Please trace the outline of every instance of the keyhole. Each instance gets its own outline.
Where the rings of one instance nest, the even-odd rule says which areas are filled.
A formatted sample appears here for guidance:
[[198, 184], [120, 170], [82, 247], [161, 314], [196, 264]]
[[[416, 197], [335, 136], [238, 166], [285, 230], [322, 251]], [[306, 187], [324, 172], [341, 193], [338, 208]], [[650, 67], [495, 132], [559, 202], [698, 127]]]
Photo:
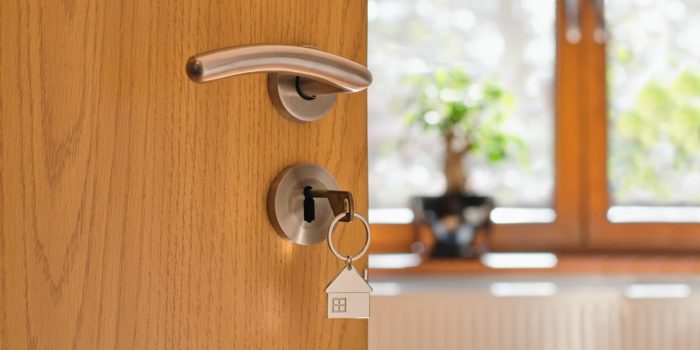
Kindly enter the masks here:
[[311, 223], [315, 220], [315, 202], [314, 198], [311, 193], [313, 188], [310, 186], [306, 186], [303, 191], [304, 195], [304, 204], [303, 202], [304, 210], [304, 221]]

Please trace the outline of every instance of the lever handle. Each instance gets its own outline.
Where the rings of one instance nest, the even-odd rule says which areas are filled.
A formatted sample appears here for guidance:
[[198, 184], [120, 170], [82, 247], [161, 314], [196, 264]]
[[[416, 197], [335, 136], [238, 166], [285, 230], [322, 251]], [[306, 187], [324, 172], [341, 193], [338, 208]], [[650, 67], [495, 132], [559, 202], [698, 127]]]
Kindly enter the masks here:
[[309, 96], [345, 93], [362, 91], [368, 87], [372, 80], [371, 74], [367, 68], [350, 60], [314, 48], [284, 45], [249, 45], [219, 49], [192, 56], [187, 63], [187, 74], [194, 82], [208, 82], [234, 76], [258, 72], [281, 73], [307, 78], [318, 83], [304, 82], [304, 94]]
[[563, 2], [564, 8], [566, 25], [565, 38], [569, 44], [577, 44], [581, 41], [580, 14], [579, 0], [564, 0]]
[[604, 44], [607, 39], [607, 35], [605, 27], [606, 24], [604, 12], [604, 0], [592, 0], [595, 13], [595, 17], [596, 21], [593, 36], [594, 41], [598, 44]]
[[296, 121], [308, 122], [320, 119], [331, 109], [335, 102], [336, 94], [358, 92], [367, 88], [372, 80], [372, 75], [366, 67], [347, 59], [314, 48], [284, 45], [251, 45], [220, 49], [199, 54], [191, 57], [186, 63], [186, 73], [191, 80], [200, 83], [218, 80], [228, 77], [259, 72], [267, 72], [269, 93], [275, 107], [284, 115]]

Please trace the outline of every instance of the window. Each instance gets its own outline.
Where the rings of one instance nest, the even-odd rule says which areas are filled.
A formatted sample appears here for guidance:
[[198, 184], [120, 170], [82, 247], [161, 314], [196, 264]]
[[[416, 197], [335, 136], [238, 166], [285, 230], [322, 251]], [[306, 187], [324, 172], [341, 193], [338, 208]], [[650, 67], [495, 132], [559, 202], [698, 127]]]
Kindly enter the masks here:
[[347, 302], [346, 298], [333, 298], [332, 301], [332, 312], [335, 313], [345, 313], [346, 311], [346, 302]]
[[[697, 38], [700, 33], [700, 2], [656, 0], [631, 2], [609, 1], [605, 8], [610, 34], [607, 51], [609, 147], [608, 154], [608, 179], [612, 206], [607, 217], [614, 222], [639, 221], [699, 221], [700, 217], [697, 206], [700, 202], [700, 48]], [[640, 210], [639, 206], [646, 206], [647, 210]], [[666, 206], [674, 207], [667, 211]]]
[[593, 147], [589, 151], [587, 185], [591, 193], [588, 199], [589, 229], [588, 239], [592, 247], [656, 250], [697, 250], [700, 246], [700, 214], [700, 157], [700, 58], [696, 34], [700, 33], [700, 4], [693, 1], [661, 0], [607, 2], [604, 6], [608, 40], [599, 43], [592, 40], [583, 43], [589, 60], [587, 69], [595, 74], [584, 80], [588, 106], [586, 126]]
[[700, 132], [700, 49], [696, 39], [700, 31], [700, 3], [674, 0], [582, 1], [541, 1], [371, 0], [369, 4], [369, 65], [376, 79], [369, 93], [370, 216], [378, 235], [413, 237], [413, 226], [397, 224], [412, 221], [406, 200], [413, 195], [439, 195], [446, 188], [441, 166], [442, 144], [438, 135], [411, 133], [402, 120], [408, 114], [406, 107], [415, 92], [406, 80], [444, 66], [461, 66], [477, 81], [495, 81], [513, 96], [514, 109], [503, 127], [521, 139], [527, 151], [526, 161], [514, 157], [494, 165], [477, 155], [468, 159], [470, 186], [477, 192], [495, 196], [497, 207], [492, 214], [494, 225], [492, 248], [510, 250], [535, 249], [678, 250], [700, 248]]
[[[408, 198], [413, 195], [439, 195], [446, 189], [442, 168], [443, 141], [436, 133], [417, 133], [409, 128], [404, 121], [409, 112], [407, 106], [417, 93], [416, 88], [406, 82], [413, 77], [424, 75], [441, 68], [460, 68], [479, 84], [495, 83], [514, 99], [513, 111], [503, 127], [524, 143], [522, 152], [493, 166], [485, 155], [477, 154], [467, 158], [471, 186], [476, 192], [493, 194], [502, 207], [539, 208], [545, 211], [533, 211], [519, 221], [552, 221], [554, 178], [554, 150], [555, 0], [514, 1], [448, 0], [370, 0], [369, 5], [369, 66], [375, 78], [369, 94], [369, 143], [371, 220], [375, 222], [396, 221], [410, 222], [410, 215], [401, 215], [400, 208], [408, 207]], [[446, 91], [432, 91], [428, 93], [445, 95]], [[506, 212], [505, 220], [514, 220]], [[401, 142], [410, 137], [411, 142]]]

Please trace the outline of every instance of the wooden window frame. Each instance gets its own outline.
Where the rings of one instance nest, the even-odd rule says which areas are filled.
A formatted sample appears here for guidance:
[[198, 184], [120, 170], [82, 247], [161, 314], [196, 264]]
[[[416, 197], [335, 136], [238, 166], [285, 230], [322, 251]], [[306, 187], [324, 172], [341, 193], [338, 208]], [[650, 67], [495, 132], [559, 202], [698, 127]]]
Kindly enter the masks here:
[[[589, 195], [585, 198], [587, 234], [586, 241], [589, 249], [614, 251], [671, 252], [697, 252], [700, 248], [700, 225], [692, 223], [612, 223], [607, 218], [607, 212], [611, 205], [607, 173], [607, 161], [608, 121], [606, 71], [606, 54], [605, 45], [594, 42], [592, 35], [584, 35], [581, 44], [584, 52], [583, 65], [587, 73], [582, 78], [582, 93], [586, 103], [582, 104], [584, 126], [583, 131], [588, 142], [586, 158], [587, 187]], [[585, 33], [593, 33], [595, 22], [595, 12], [590, 1], [582, 1], [582, 28]]]
[[491, 248], [495, 250], [507, 251], [548, 250], [569, 251], [578, 249], [582, 245], [581, 216], [583, 207], [580, 200], [583, 181], [582, 175], [583, 171], [580, 125], [580, 102], [579, 86], [575, 82], [579, 81], [581, 53], [580, 55], [580, 45], [569, 43], [565, 38], [565, 15], [563, 0], [558, 0], [556, 8], [556, 29], [555, 33], [556, 47], [555, 72], [555, 180], [553, 199], [553, 208], [556, 214], [555, 222], [544, 224], [494, 224], [491, 240]]
[[[565, 25], [563, 0], [558, 0], [556, 9], [555, 154], [555, 187], [553, 197], [553, 208], [556, 213], [556, 221], [545, 224], [493, 224], [489, 246], [495, 251], [535, 251], [540, 250], [581, 253], [603, 252], [668, 253], [696, 251], [700, 248], [700, 225], [688, 223], [610, 223], [607, 218], [610, 200], [607, 179], [607, 127], [606, 62], [605, 45], [594, 42], [592, 35], [596, 20], [593, 2], [580, 0], [581, 43], [571, 44], [565, 38]], [[372, 251], [379, 252], [410, 251], [411, 245], [419, 234], [420, 229], [411, 224], [372, 224], [375, 238]]]

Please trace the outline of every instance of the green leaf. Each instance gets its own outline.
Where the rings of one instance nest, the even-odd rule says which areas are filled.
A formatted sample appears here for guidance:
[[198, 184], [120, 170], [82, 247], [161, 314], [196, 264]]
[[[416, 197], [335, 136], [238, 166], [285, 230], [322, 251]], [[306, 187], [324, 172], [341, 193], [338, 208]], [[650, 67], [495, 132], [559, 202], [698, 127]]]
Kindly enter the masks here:
[[[406, 76], [401, 80], [416, 87], [416, 92], [402, 103], [408, 112], [405, 118], [406, 124], [424, 133], [437, 132], [444, 137], [449, 132], [454, 132], [457, 137], [462, 138], [471, 145], [469, 153], [482, 155], [492, 163], [500, 162], [510, 156], [526, 153], [525, 144], [521, 139], [504, 131], [503, 126], [514, 110], [515, 99], [494, 80], [486, 81], [475, 81], [466, 71], [459, 67], [438, 67], [431, 74]], [[440, 118], [435, 118], [434, 112], [439, 113]]]

